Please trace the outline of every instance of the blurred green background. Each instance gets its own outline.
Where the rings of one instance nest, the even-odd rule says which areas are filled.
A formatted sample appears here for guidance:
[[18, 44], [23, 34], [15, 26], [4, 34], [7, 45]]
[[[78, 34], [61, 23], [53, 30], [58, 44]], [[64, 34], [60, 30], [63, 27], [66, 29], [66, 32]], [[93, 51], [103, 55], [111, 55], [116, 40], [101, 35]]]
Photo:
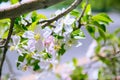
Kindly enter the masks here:
[[[104, 12], [114, 10], [120, 11], [120, 0], [89, 0], [90, 2], [91, 5], [92, 3], [91, 7], [92, 5], [92, 10], [95, 11], [100, 11]], [[58, 5], [54, 6], [54, 8], [62, 8], [63, 6], [66, 7], [70, 5], [74, 0], [65, 0], [65, 2], [63, 2]], [[84, 0], [84, 1], [85, 1], [86, 0]], [[79, 5], [79, 7], [80, 7], [80, 6]]]
[[[119, 11], [120, 9], [120, 0], [89, 0], [92, 5], [92, 10], [95, 11], [102, 11], [107, 12], [105, 11], [115, 10]], [[71, 4], [72, 1], [75, 1], [73, 0], [65, 0], [65, 2], [60, 3], [60, 4], [53, 7], [51, 8], [62, 8], [63, 6], [66, 7]], [[11, 0], [0, 0], [0, 4], [2, 2], [6, 2]], [[17, 0], [19, 1], [21, 0]], [[84, 0], [84, 1], [85, 1], [86, 0]]]

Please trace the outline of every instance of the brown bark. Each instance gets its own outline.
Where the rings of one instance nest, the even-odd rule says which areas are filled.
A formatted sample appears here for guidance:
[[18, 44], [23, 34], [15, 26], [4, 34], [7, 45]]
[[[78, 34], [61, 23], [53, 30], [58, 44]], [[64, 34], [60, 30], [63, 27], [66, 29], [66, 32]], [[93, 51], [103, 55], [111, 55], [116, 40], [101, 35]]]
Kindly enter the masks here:
[[25, 13], [26, 13], [39, 9], [46, 8], [50, 6], [54, 5], [60, 2], [65, 1], [63, 0], [27, 0], [29, 1], [19, 3], [9, 6], [6, 8], [0, 8], [0, 19], [8, 18], [12, 18], [17, 17]]

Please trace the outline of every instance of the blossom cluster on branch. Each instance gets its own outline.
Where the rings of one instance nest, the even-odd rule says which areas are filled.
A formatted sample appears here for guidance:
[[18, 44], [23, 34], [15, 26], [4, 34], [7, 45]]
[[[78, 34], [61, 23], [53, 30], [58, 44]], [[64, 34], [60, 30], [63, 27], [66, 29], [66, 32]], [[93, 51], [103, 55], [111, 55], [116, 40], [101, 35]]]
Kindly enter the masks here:
[[[27, 30], [20, 35], [12, 35], [12, 42], [10, 46], [10, 50], [12, 51], [15, 50], [19, 53], [21, 57], [26, 57], [27, 61], [28, 62], [20, 61], [19, 62], [19, 58], [17, 63], [19, 67], [21, 63], [22, 62], [26, 63], [25, 64], [21, 66], [28, 66], [34, 64], [33, 70], [34, 69], [36, 70], [40, 68], [39, 66], [42, 62], [44, 63], [40, 66], [43, 66], [43, 64], [46, 64], [46, 67], [42, 67], [44, 68], [48, 67], [47, 68], [51, 67], [51, 65], [55, 64], [55, 63], [57, 59], [58, 58], [66, 52], [66, 50], [70, 49], [72, 45], [73, 46], [79, 47], [82, 44], [78, 41], [81, 39], [84, 39], [85, 37], [85, 36], [81, 29], [78, 28], [78, 22], [76, 22], [76, 17], [70, 14], [67, 14], [67, 15], [63, 17], [58, 20], [54, 21], [51, 25], [53, 26], [47, 26], [43, 28], [42, 29], [41, 24], [36, 25], [34, 29], [32, 30]], [[64, 9], [56, 11], [54, 15], [56, 16], [63, 12], [65, 10]], [[22, 23], [26, 24], [25, 23], [24, 20]], [[37, 61], [40, 61], [36, 63], [33, 63]]]

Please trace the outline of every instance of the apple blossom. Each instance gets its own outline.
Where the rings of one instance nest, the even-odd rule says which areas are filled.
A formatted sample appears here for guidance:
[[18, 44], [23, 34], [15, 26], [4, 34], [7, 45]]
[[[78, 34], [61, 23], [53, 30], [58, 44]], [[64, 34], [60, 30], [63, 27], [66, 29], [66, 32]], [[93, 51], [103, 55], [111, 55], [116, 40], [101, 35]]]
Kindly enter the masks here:
[[20, 43], [20, 37], [16, 35], [15, 35], [13, 36], [12, 37], [12, 42], [14, 42], [10, 44], [10, 51], [17, 51], [22, 57], [23, 54], [22, 53], [26, 51], [24, 49], [19, 47]]

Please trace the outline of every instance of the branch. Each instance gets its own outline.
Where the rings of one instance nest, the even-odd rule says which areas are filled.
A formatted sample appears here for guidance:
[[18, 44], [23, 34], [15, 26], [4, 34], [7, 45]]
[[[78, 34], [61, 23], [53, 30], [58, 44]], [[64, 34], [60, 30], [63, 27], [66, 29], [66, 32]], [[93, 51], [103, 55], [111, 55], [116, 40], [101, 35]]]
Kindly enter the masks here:
[[25, 2], [21, 2], [10, 6], [6, 8], [0, 8], [0, 19], [9, 18], [14, 18], [19, 16], [25, 13], [26, 13], [36, 10], [49, 7], [50, 6], [54, 5], [60, 2], [65, 1], [63, 0], [28, 0]]
[[0, 37], [0, 48], [3, 48], [4, 46], [4, 42], [5, 44], [6, 39], [1, 39]]
[[4, 61], [6, 57], [6, 55], [8, 48], [8, 44], [11, 37], [13, 31], [14, 23], [15, 18], [12, 18], [11, 21], [10, 27], [9, 31], [8, 36], [4, 45], [3, 55], [2, 58], [0, 66], [0, 80], [1, 80], [2, 73], [2, 69]]
[[41, 23], [45, 23], [41, 26], [44, 27], [50, 25], [51, 23], [57, 20], [70, 12], [78, 6], [82, 1], [83, 0], [75, 0], [65, 11], [58, 15], [48, 20], [44, 20], [38, 23], [38, 24]]
[[86, 3], [84, 8], [79, 18], [78, 17], [78, 21], [79, 25], [78, 23], [78, 28], [81, 28], [81, 20], [84, 15], [85, 12], [89, 2], [87, 1], [89, 0], [86, 0]]

